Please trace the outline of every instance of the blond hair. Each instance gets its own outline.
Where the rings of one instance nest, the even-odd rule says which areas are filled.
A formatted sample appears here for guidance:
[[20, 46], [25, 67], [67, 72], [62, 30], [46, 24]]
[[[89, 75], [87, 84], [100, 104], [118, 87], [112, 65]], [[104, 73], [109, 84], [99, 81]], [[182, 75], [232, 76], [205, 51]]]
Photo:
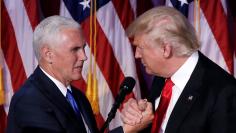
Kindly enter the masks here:
[[170, 7], [160, 6], [149, 10], [136, 19], [128, 28], [126, 32], [129, 37], [132, 37], [139, 34], [145, 34], [151, 37], [158, 45], [162, 44], [164, 45], [167, 41], [173, 47], [174, 53], [177, 56], [190, 56], [191, 54], [199, 49], [200, 45], [197, 38], [195, 31], [193, 27], [188, 21], [185, 16], [175, 9]]

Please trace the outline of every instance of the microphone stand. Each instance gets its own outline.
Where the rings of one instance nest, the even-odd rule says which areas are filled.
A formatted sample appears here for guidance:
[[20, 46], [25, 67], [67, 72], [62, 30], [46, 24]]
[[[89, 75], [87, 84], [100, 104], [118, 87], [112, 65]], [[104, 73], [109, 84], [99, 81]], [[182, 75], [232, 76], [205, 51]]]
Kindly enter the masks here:
[[[100, 133], [104, 133], [105, 129], [109, 126], [109, 124], [113, 118], [112, 117], [108, 117], [108, 118], [105, 122], [101, 129], [100, 128]], [[115, 114], [114, 113], [114, 115], [115, 115]]]
[[109, 126], [109, 124], [113, 118], [114, 118], [118, 108], [120, 105], [122, 100], [123, 101], [125, 97], [125, 95], [121, 95], [121, 97], [119, 98], [115, 98], [118, 99], [114, 101], [118, 101], [114, 103], [112, 108], [108, 115], [108, 117], [104, 124], [100, 130], [100, 133], [104, 133], [105, 129]]

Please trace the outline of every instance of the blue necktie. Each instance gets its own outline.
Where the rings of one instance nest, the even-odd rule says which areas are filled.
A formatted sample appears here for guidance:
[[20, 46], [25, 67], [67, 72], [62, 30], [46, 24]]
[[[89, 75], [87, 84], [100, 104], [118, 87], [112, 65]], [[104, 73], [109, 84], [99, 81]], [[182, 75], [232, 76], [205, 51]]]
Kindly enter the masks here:
[[83, 132], [86, 132], [86, 127], [85, 129], [84, 123], [82, 119], [82, 117], [78, 106], [72, 94], [71, 90], [67, 89], [67, 93], [66, 96], [67, 100], [70, 104], [74, 111], [77, 117]]

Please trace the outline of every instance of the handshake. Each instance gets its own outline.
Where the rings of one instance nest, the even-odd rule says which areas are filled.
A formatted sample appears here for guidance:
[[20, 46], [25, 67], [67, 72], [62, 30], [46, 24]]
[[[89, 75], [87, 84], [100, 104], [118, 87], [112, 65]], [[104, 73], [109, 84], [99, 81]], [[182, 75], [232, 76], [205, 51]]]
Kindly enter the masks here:
[[121, 119], [123, 122], [124, 123], [123, 128], [125, 133], [134, 133], [139, 131], [147, 127], [152, 121], [154, 117], [153, 108], [152, 109], [152, 104], [145, 99], [136, 100], [132, 98], [128, 100], [129, 101], [125, 103], [123, 109], [121, 113]]

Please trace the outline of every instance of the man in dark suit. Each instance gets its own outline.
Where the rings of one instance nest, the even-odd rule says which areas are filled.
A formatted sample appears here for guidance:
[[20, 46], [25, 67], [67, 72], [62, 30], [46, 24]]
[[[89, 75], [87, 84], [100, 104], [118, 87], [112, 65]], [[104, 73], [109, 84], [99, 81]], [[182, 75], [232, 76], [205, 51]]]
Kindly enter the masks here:
[[122, 113], [122, 119], [125, 124], [124, 127], [128, 127], [126, 133], [131, 132], [137, 132], [146, 127], [150, 127], [145, 132], [158, 133], [236, 133], [236, 81], [234, 77], [229, 74], [198, 51], [200, 46], [195, 33], [194, 29], [185, 17], [179, 12], [173, 8], [169, 7], [158, 7], [148, 11], [135, 20], [129, 27], [127, 31], [128, 35], [134, 38], [134, 44], [136, 48], [135, 58], [140, 58], [145, 68], [147, 73], [155, 75], [150, 97], [149, 96], [148, 101], [142, 100], [137, 101], [133, 99], [129, 100], [124, 106]]
[[[33, 43], [35, 54], [38, 60], [39, 65], [31, 76], [27, 80], [17, 93], [15, 93], [11, 101], [10, 108], [8, 116], [7, 133], [79, 133], [77, 132], [84, 133], [86, 132], [91, 133], [97, 133], [98, 131], [92, 109], [88, 100], [82, 92], [70, 85], [73, 80], [77, 80], [82, 77], [81, 73], [84, 61], [87, 59], [84, 49], [86, 43], [81, 29], [78, 23], [72, 19], [59, 16], [53, 16], [45, 19], [35, 28]], [[124, 130], [120, 127], [113, 131], [121, 132]]]

